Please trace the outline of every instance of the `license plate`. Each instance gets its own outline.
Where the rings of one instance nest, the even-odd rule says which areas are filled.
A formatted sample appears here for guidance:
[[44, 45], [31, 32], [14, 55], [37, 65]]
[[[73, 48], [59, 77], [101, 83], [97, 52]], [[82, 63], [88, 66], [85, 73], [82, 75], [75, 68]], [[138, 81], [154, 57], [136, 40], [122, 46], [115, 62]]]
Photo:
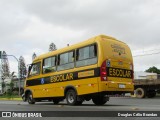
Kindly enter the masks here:
[[119, 84], [119, 88], [126, 88], [125, 84]]

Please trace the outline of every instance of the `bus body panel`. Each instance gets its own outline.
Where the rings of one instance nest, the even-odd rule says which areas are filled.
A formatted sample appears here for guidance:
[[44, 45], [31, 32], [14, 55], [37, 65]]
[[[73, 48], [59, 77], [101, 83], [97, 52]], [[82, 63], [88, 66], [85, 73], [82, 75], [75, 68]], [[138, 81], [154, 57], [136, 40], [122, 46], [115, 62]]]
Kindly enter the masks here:
[[[47, 97], [60, 97], [64, 96], [64, 91], [67, 86], [73, 86], [76, 88], [77, 92], [78, 95], [89, 94], [93, 93], [97, 93], [98, 91], [98, 77], [94, 77], [94, 75], [98, 76], [96, 72], [97, 72], [97, 64], [94, 65], [86, 66], [84, 70], [84, 67], [76, 68], [68, 70], [56, 72], [55, 73], [43, 74], [42, 74], [38, 77], [31, 77], [27, 80], [29, 81], [33, 81], [35, 79], [41, 81], [41, 78], [50, 78], [50, 83], [46, 84], [41, 84], [33, 86], [29, 86], [29, 87], [33, 92], [33, 94], [34, 98]], [[62, 80], [63, 79], [64, 79], [64, 83], [63, 81], [59, 81], [54, 83], [52, 79], [52, 76], [61, 76], [62, 74]], [[77, 78], [75, 79], [70, 80], [66, 80], [65, 76], [63, 76], [63, 75], [67, 74], [71, 74], [72, 72], [74, 77], [77, 76]], [[94, 71], [94, 74], [91, 74], [92, 71]]]
[[133, 92], [134, 88], [133, 81], [133, 61], [131, 52], [128, 46], [124, 43], [113, 38], [108, 38], [105, 36], [100, 36], [102, 37], [97, 39], [98, 43], [101, 47], [98, 47], [102, 50], [99, 50], [103, 53], [100, 53], [102, 57], [102, 59], [99, 59], [99, 68], [106, 59], [107, 73], [107, 80], [105, 81], [101, 81], [100, 77], [99, 80], [99, 92], [106, 91], [120, 91]]
[[[25, 86], [25, 90], [31, 89], [30, 90], [32, 91], [34, 99], [35, 98], [58, 97], [65, 97], [65, 88], [69, 86], [73, 86], [76, 90], [77, 91], [77, 95], [89, 95], [91, 94], [104, 92], [108, 95], [112, 93], [116, 94], [119, 93], [124, 93], [133, 92], [134, 88], [133, 83], [133, 78], [129, 75], [134, 73], [133, 72], [133, 64], [132, 55], [128, 46], [124, 43], [114, 39], [115, 38], [104, 36], [105, 35], [101, 35], [96, 37], [95, 37], [88, 40], [79, 44], [73, 45], [66, 48], [47, 53], [36, 58], [33, 62], [34, 63], [41, 62], [41, 71], [39, 75], [37, 76], [32, 76], [27, 78]], [[71, 69], [59, 71], [52, 72], [44, 74], [42, 73], [43, 65], [43, 60], [51, 56], [56, 56], [63, 53], [74, 50], [76, 51], [78, 49], [92, 44], [96, 44], [97, 46], [97, 62], [96, 64], [80, 67], [75, 67]], [[107, 80], [102, 82], [100, 72], [101, 66], [104, 61], [106, 61], [106, 68], [107, 74], [106, 76]], [[127, 71], [128, 73], [128, 79], [127, 77], [125, 78], [126, 74]], [[121, 73], [125, 74], [125, 75], [120, 75]], [[31, 84], [34, 83], [35, 81], [35, 85]], [[30, 85], [27, 84], [30, 83]], [[115, 73], [116, 70], [116, 75]]]

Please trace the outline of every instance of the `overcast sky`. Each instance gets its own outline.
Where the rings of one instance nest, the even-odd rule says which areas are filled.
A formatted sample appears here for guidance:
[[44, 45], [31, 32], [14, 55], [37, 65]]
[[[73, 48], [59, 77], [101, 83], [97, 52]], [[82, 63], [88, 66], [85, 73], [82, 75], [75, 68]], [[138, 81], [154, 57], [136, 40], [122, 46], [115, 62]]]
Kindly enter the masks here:
[[[0, 50], [4, 51], [8, 54], [15, 55], [18, 59], [21, 55], [25, 58], [26, 64], [31, 63], [33, 51], [38, 55], [39, 55], [48, 51], [49, 44], [52, 42], [56, 43], [58, 49], [63, 47], [69, 44], [73, 44], [101, 34], [112, 36], [128, 44], [132, 51], [134, 58], [135, 71], [143, 71], [148, 68], [152, 66], [156, 66], [160, 69], [160, 54], [156, 54], [143, 56], [136, 56], [140, 55], [156, 53], [160, 52], [160, 0], [0, 0]], [[17, 63], [15, 59], [9, 57], [9, 62], [11, 71], [17, 71]]]

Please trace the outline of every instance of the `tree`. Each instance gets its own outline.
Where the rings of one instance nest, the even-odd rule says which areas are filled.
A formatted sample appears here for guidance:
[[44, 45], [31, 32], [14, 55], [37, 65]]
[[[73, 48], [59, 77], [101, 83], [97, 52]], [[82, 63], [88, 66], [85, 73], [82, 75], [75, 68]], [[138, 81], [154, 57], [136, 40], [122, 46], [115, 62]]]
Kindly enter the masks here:
[[32, 56], [32, 61], [37, 57], [36, 53], [34, 52]]
[[19, 62], [19, 75], [21, 79], [25, 78], [27, 73], [27, 71], [25, 61], [23, 57], [21, 56], [20, 55]]
[[4, 92], [5, 85], [4, 81], [8, 76], [9, 78], [10, 71], [8, 59], [7, 55], [5, 51], [1, 51], [1, 63], [0, 70], [1, 78], [2, 82], [1, 80], [2, 84], [2, 92]]
[[153, 66], [153, 67], [148, 68], [150, 69], [145, 70], [145, 72], [155, 73], [160, 74], [160, 69], [156, 68], [158, 67]]
[[10, 75], [11, 80], [12, 79], [17, 78], [17, 75], [16, 77], [15, 72], [12, 72]]
[[53, 43], [52, 42], [49, 46], [49, 51], [53, 51], [57, 50], [57, 48], [55, 44]]
[[6, 79], [4, 78], [9, 77], [10, 71], [8, 59], [7, 55], [5, 51], [2, 52], [2, 58], [1, 63], [2, 67], [1, 65], [2, 69], [1, 67], [1, 72], [2, 76], [1, 74], [2, 79]]

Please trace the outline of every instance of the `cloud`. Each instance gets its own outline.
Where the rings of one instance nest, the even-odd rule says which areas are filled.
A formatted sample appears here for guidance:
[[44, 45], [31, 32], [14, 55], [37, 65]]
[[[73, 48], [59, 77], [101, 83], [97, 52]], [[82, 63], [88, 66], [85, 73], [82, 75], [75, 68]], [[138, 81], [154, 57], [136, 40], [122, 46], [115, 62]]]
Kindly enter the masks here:
[[[112, 36], [127, 43], [131, 47], [132, 51], [146, 49], [154, 49], [160, 46], [159, 42], [160, 36], [159, 37], [160, 25], [160, 1], [158, 0], [99, 0], [44, 0], [25, 0], [21, 1], [17, 0], [12, 1], [10, 0], [6, 0], [4, 1], [0, 1], [0, 14], [1, 12], [0, 21], [0, 39], [1, 43], [0, 46], [1, 50], [5, 50], [9, 54], [13, 54], [17, 56], [21, 55], [26, 56], [26, 62], [31, 62], [31, 57], [33, 52], [36, 52], [37, 54], [41, 54], [48, 51], [48, 47], [51, 42], [54, 42], [58, 48], [62, 48], [68, 44], [73, 44], [87, 39], [100, 34], [104, 34]], [[145, 56], [149, 61], [143, 62], [143, 57], [137, 58], [139, 60], [135, 60], [137, 68], [140, 69], [139, 64], [144, 66], [150, 62], [151, 59], [152, 63], [158, 65], [158, 61], [152, 58], [152, 56]], [[143, 69], [146, 67], [140, 67]]]
[[133, 48], [136, 48], [137, 44], [136, 42], [140, 42], [142, 44], [138, 44], [138, 47], [151, 44], [152, 45], [159, 40], [158, 33], [160, 27], [157, 27], [158, 22], [159, 24], [160, 15], [158, 11], [160, 10], [160, 2], [157, 0], [149, 1], [151, 0], [140, 0], [142, 1], [136, 0], [100, 0], [102, 1], [94, 0], [81, 1], [67, 0], [57, 0], [59, 1], [48, 0], [45, 2], [41, 0], [39, 2], [35, 1], [29, 1], [25, 3], [25, 8], [24, 8], [26, 12], [40, 18], [42, 20], [51, 24], [60, 26], [64, 28], [69, 28], [75, 30], [87, 30], [85, 36], [96, 35], [101, 33], [111, 35], [123, 40], [134, 46]]

